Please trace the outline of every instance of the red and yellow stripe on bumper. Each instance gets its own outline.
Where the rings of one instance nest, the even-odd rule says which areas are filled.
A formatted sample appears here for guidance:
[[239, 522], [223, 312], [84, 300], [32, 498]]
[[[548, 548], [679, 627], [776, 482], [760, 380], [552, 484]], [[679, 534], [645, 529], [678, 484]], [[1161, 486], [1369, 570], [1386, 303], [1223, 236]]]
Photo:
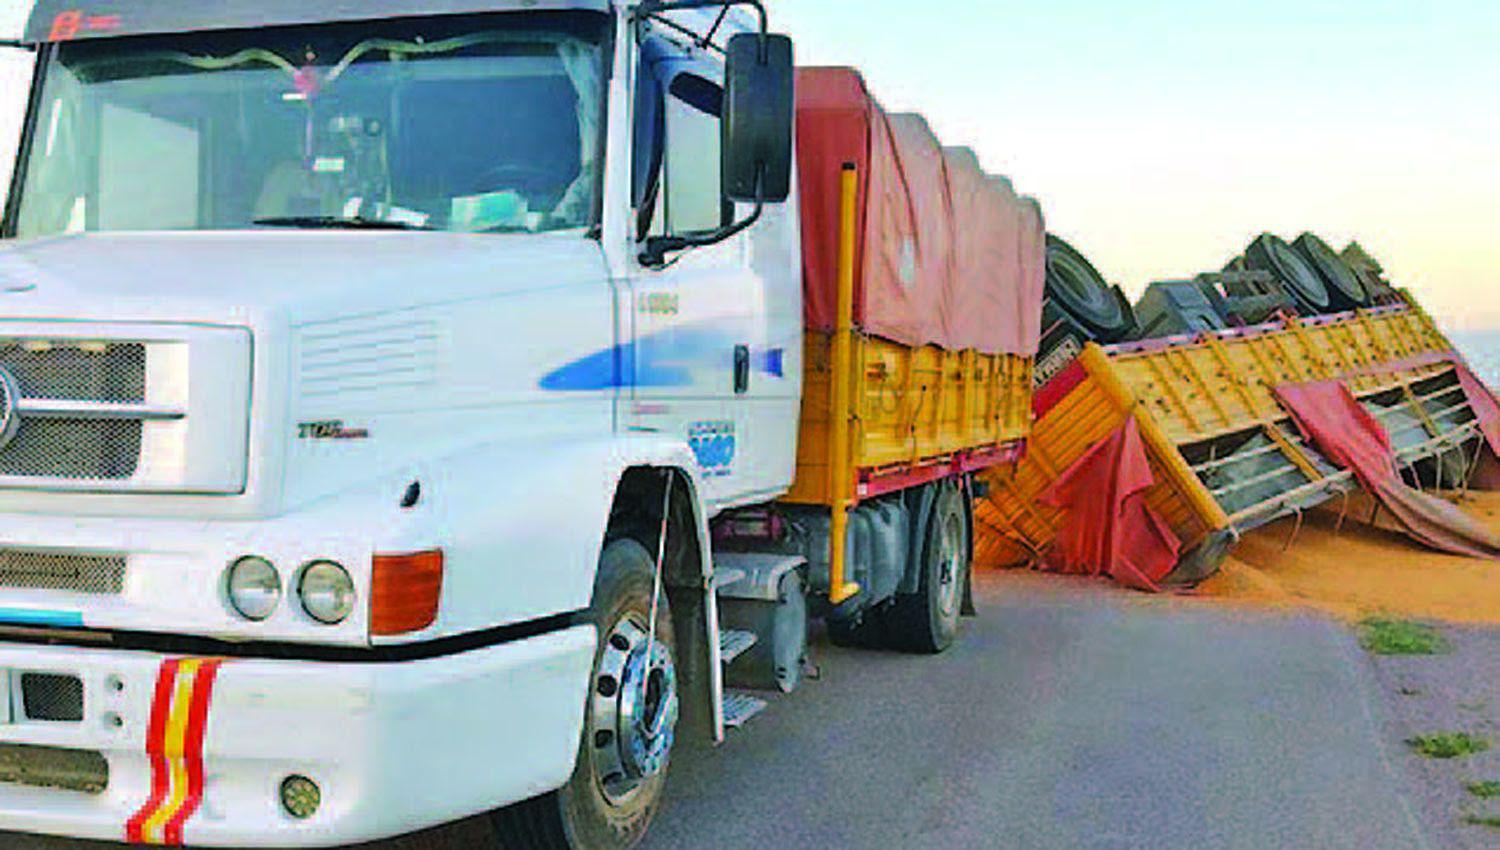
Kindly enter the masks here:
[[183, 827], [200, 807], [204, 788], [203, 750], [209, 709], [215, 682], [222, 660], [193, 658], [165, 660], [158, 674], [146, 742], [146, 749], [151, 769], [151, 793], [145, 804], [126, 824], [126, 841], [136, 844], [179, 846], [183, 843]]

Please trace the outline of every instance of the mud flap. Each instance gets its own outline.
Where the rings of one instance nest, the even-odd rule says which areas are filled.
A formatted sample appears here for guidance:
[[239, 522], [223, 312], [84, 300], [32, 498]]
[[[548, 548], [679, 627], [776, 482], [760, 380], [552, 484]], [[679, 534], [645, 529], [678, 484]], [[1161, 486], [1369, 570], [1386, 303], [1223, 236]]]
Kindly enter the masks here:
[[666, 590], [673, 619], [674, 634], [680, 635], [678, 649], [679, 680], [690, 686], [683, 695], [678, 740], [710, 743], [716, 741], [718, 735], [712, 672], [716, 661], [710, 655], [708, 640], [709, 628], [705, 595], [701, 590], [668, 586]]

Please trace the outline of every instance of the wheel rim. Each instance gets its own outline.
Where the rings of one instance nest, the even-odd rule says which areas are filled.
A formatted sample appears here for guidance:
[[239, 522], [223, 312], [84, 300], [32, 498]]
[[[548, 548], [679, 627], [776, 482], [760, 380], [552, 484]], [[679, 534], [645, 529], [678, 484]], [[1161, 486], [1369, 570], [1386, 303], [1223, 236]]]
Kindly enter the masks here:
[[679, 708], [675, 668], [670, 649], [660, 640], [649, 640], [648, 626], [632, 617], [622, 618], [609, 633], [595, 676], [589, 739], [595, 750], [595, 779], [603, 796], [612, 806], [627, 804], [640, 790], [644, 782], [664, 772], [674, 740]]
[[944, 519], [940, 532], [939, 569], [937, 588], [937, 606], [943, 618], [948, 619], [956, 615], [960, 602], [960, 590], [964, 569], [964, 547], [962, 523], [959, 516], [951, 514]]

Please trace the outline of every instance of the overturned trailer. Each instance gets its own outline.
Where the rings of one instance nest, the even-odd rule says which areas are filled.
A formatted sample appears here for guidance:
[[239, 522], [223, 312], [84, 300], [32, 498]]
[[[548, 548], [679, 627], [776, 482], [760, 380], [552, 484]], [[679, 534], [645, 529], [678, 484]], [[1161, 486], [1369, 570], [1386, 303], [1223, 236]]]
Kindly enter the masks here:
[[1429, 317], [1408, 297], [1397, 304], [1327, 316], [1283, 319], [1255, 326], [1103, 347], [1092, 345], [1036, 394], [1037, 421], [1024, 459], [986, 474], [990, 492], [976, 509], [978, 522], [987, 529], [978, 559], [1001, 566], [1046, 560], [1071, 514], [1047, 495], [1071, 469], [1132, 419], [1144, 445], [1152, 480], [1143, 500], [1181, 555], [1167, 582], [1194, 582], [1212, 574], [1241, 533], [1334, 500], [1344, 507], [1357, 486], [1353, 471], [1336, 466], [1305, 438], [1278, 388], [1329, 381], [1341, 382], [1389, 436], [1390, 449], [1409, 484], [1437, 488], [1466, 486], [1490, 451], [1484, 433], [1493, 399], [1469, 377], [1461, 358]]

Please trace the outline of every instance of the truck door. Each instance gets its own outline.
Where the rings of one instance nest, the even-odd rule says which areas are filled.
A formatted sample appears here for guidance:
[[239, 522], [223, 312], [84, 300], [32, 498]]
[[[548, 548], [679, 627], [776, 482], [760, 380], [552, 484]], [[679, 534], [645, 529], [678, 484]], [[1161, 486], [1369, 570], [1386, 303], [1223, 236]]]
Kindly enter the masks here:
[[[742, 451], [752, 438], [740, 398], [748, 393], [758, 364], [766, 365], [763, 283], [748, 264], [748, 237], [741, 235], [720, 243], [670, 255], [660, 268], [635, 264], [631, 282], [632, 339], [627, 360], [633, 363], [632, 395], [624, 418], [628, 428], [679, 436], [691, 444], [712, 502], [726, 503], [743, 499], [755, 488], [745, 469], [755, 460]], [[723, 200], [720, 159], [721, 65], [648, 40], [643, 46], [636, 105], [636, 191], [639, 237], [713, 230], [732, 220], [735, 210]]]

